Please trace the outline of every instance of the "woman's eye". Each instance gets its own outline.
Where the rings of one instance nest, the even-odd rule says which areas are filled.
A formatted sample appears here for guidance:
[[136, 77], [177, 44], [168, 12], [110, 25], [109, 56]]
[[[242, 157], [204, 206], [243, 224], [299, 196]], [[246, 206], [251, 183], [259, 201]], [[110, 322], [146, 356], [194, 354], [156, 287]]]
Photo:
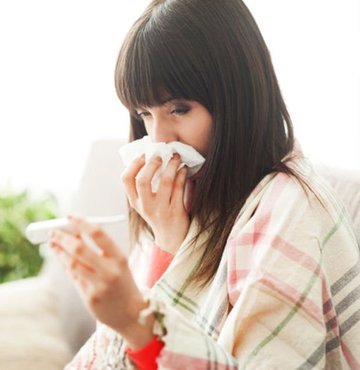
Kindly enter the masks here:
[[[182, 105], [178, 105], [180, 106], [175, 106], [170, 110], [170, 114], [181, 115], [183, 115], [190, 111], [191, 108], [188, 106]], [[143, 110], [139, 110], [135, 112], [137, 117], [143, 119], [143, 120], [146, 119], [152, 115], [151, 112]]]
[[172, 110], [171, 111], [172, 114], [182, 115], [187, 113], [190, 109], [190, 107], [184, 106], [178, 106], [180, 107], [176, 107]]
[[145, 111], [140, 111], [142, 112], [136, 112], [137, 116], [141, 118], [142, 118], [146, 117], [150, 115], [150, 113]]

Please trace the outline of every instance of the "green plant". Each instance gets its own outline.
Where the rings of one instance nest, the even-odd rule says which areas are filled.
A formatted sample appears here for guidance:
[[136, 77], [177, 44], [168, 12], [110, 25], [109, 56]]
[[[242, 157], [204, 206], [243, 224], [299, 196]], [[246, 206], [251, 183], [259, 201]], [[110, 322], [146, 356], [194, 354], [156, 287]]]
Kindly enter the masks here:
[[46, 194], [36, 200], [29, 190], [22, 191], [17, 193], [8, 190], [0, 193], [0, 283], [37, 275], [42, 267], [43, 259], [40, 254], [39, 245], [32, 245], [26, 238], [24, 234], [25, 229], [28, 224], [35, 221], [50, 219], [57, 217], [58, 209], [56, 198], [51, 194]]

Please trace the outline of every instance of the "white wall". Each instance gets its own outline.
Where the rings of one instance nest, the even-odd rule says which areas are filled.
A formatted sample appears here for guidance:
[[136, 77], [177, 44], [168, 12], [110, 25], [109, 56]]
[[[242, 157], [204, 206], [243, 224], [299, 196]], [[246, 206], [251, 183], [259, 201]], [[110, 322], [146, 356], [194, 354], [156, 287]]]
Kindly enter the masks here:
[[80, 173], [90, 144], [95, 139], [101, 137], [128, 137], [128, 122], [127, 113], [116, 97], [113, 79], [116, 57], [126, 31], [143, 9], [145, 1], [115, 0], [98, 1], [92, 0], [1, 0], [0, 5], [0, 146], [0, 188], [9, 178], [14, 185], [20, 188], [29, 184], [40, 189], [49, 189], [64, 198], [75, 189], [80, 177]]
[[247, 3], [257, 21], [270, 50], [283, 94], [293, 120], [296, 135], [304, 151], [313, 161], [336, 166], [360, 169], [360, 116], [359, 112], [360, 98], [360, 0], [270, 0], [248, 0]]
[[[0, 189], [9, 178], [17, 188], [28, 185], [51, 190], [64, 200], [76, 187], [90, 142], [99, 137], [128, 137], [127, 113], [116, 98], [113, 81], [114, 67], [118, 51], [125, 33], [148, 1], [142, 0], [31, 0], [1, 0], [0, 8]], [[314, 160], [333, 165], [360, 169], [360, 129], [359, 106], [360, 97], [359, 22], [359, 1], [355, 0], [248, 0], [246, 2], [257, 20], [270, 49], [283, 93], [294, 122], [295, 131], [307, 155]]]

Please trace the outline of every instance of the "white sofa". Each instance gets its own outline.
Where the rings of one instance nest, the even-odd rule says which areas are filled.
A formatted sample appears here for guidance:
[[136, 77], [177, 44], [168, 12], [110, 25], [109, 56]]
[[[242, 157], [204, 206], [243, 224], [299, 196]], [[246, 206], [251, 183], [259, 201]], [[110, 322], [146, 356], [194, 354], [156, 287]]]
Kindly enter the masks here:
[[[43, 270], [38, 277], [22, 280], [0, 285], [0, 370], [59, 370], [68, 362], [95, 329], [95, 321], [87, 312], [70, 280], [64, 272], [53, 254], [48, 251]], [[126, 213], [126, 204], [120, 177], [122, 166], [117, 150], [123, 144], [122, 140], [99, 140], [92, 145], [79, 187], [68, 211], [88, 216]], [[360, 173], [356, 172], [323, 167], [317, 168], [330, 182], [343, 200], [348, 209], [353, 222], [358, 240], [360, 241]], [[112, 236], [126, 252], [128, 247], [127, 222], [120, 227], [110, 230]]]
[[[95, 329], [95, 321], [86, 310], [79, 296], [70, 279], [63, 270], [55, 255], [48, 248], [44, 248], [45, 262], [39, 276], [12, 282], [0, 285], [0, 370], [60, 370], [69, 361]], [[120, 140], [104, 140], [93, 143], [83, 171], [83, 175], [67, 213], [71, 212], [87, 216], [102, 216], [127, 213], [126, 202], [121, 182], [121, 174], [123, 167], [117, 150], [125, 142]], [[113, 227], [109, 229], [111, 235], [123, 249], [126, 254], [128, 247], [128, 225], [126, 221], [119, 227]]]

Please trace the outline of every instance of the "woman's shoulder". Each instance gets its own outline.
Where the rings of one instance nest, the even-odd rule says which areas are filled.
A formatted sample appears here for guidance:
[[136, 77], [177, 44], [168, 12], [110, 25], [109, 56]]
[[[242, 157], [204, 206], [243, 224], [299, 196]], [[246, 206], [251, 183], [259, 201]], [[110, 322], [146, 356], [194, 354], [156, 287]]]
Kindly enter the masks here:
[[346, 214], [345, 206], [339, 196], [325, 177], [319, 172], [317, 167], [308, 159], [304, 155], [290, 160], [288, 166], [293, 171], [293, 175], [283, 174], [278, 174], [278, 178], [288, 178], [289, 186], [288, 185], [289, 197], [290, 198], [286, 200], [291, 202], [291, 193], [293, 196], [293, 203], [300, 202], [307, 205], [308, 212], [311, 212], [323, 215], [323, 217], [329, 217], [333, 222], [337, 222], [339, 218]]
[[297, 156], [287, 162], [287, 166], [291, 170], [292, 174], [279, 172], [274, 175], [268, 186], [268, 192], [263, 200], [269, 197], [278, 202], [282, 207], [291, 208], [294, 212], [300, 205], [303, 210], [305, 205], [308, 212], [318, 212], [329, 215], [331, 217], [336, 219], [338, 215], [344, 212], [344, 205], [330, 184], [319, 172], [312, 162], [304, 156]]
[[345, 229], [349, 233], [349, 237], [353, 239], [353, 231], [345, 208], [342, 202], [326, 180], [320, 175], [312, 163], [307, 159], [301, 156], [297, 156], [287, 162], [292, 174], [279, 172], [269, 174], [261, 181], [248, 198], [236, 221], [231, 236], [238, 235], [248, 228], [252, 232], [263, 232], [281, 235], [289, 239], [299, 239], [305, 236], [320, 239], [336, 226], [336, 230]]

